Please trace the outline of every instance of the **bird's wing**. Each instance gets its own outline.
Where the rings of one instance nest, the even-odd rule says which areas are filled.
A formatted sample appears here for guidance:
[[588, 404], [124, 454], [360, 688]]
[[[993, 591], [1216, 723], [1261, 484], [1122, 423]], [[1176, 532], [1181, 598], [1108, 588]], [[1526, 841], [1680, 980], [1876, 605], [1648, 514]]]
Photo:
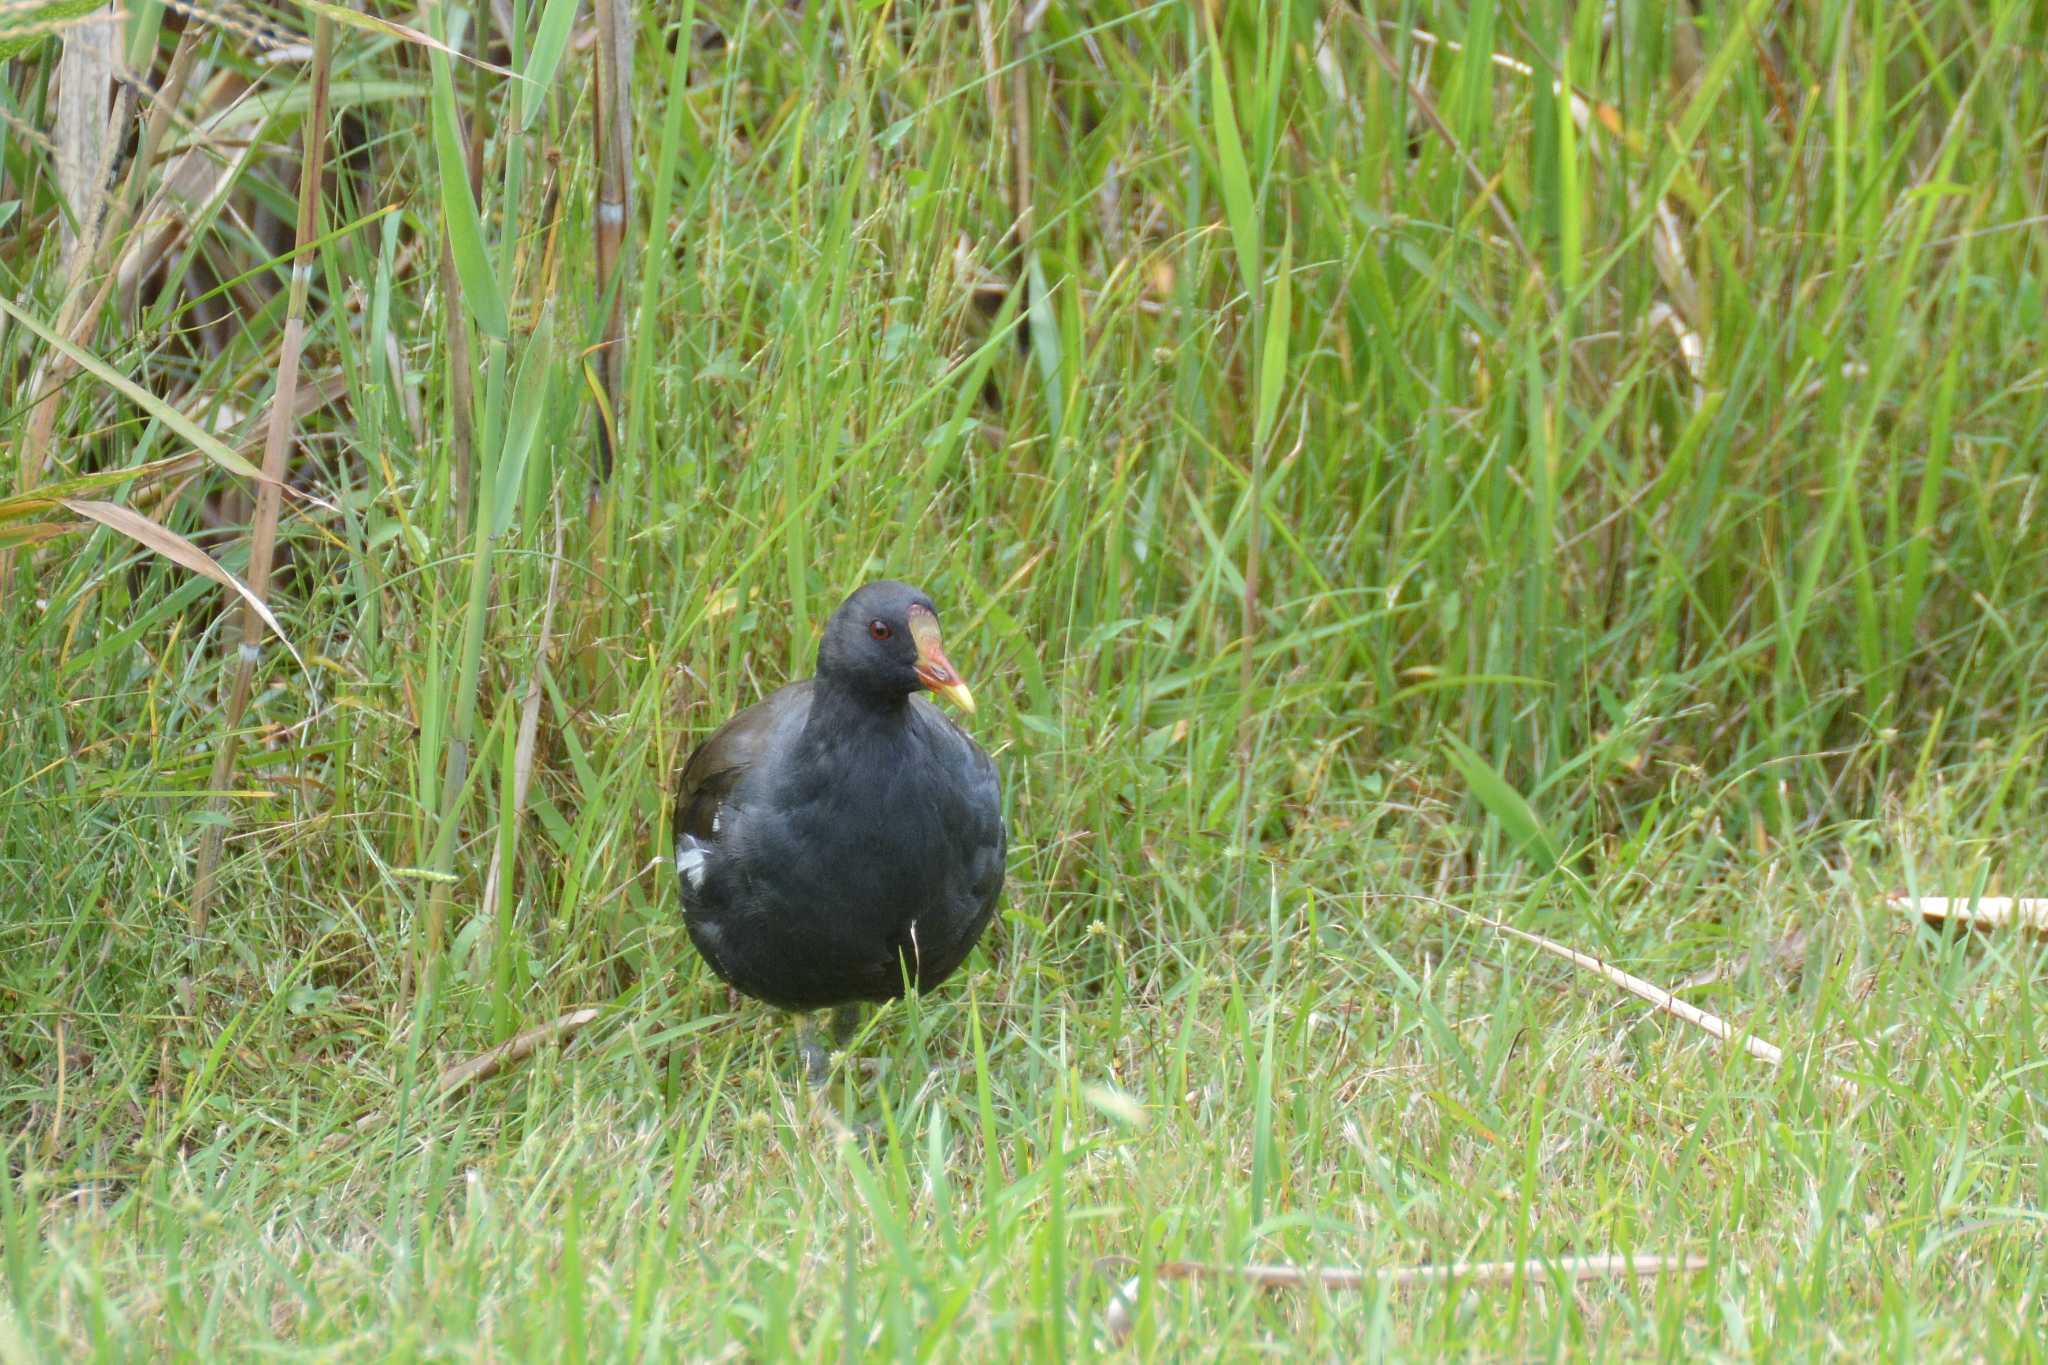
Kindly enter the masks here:
[[799, 725], [810, 704], [812, 683], [807, 680], [783, 687], [759, 703], [740, 712], [695, 749], [686, 762], [676, 788], [673, 833], [709, 842], [720, 832], [719, 814], [742, 779], [766, 755], [777, 732], [788, 723]]

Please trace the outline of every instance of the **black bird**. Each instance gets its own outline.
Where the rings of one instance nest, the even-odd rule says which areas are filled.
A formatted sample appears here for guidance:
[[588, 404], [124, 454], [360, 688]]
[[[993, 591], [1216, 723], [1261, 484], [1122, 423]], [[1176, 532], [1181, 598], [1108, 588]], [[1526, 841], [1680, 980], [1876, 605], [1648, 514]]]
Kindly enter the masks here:
[[[930, 990], [952, 974], [978, 941], [997, 903], [1005, 872], [1006, 839], [997, 774], [989, 755], [919, 692], [928, 689], [973, 712], [973, 698], [943, 650], [936, 608], [924, 592], [898, 581], [877, 581], [854, 591], [826, 622], [813, 679], [791, 683], [734, 717], [691, 753], [678, 783], [674, 816], [676, 866], [684, 919], [693, 943], [716, 974], [742, 993], [789, 1011], [834, 1008], [835, 1033], [842, 1044], [858, 1017], [858, 1003], [894, 1000], [910, 985]], [[813, 1083], [825, 1079], [827, 1054], [806, 1029], [801, 1052]]]

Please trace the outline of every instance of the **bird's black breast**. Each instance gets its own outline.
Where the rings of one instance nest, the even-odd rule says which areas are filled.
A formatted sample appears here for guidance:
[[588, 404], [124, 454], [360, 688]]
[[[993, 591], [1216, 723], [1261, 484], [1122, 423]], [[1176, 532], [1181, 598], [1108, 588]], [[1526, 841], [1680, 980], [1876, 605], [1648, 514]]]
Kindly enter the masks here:
[[[712, 969], [739, 990], [779, 1006], [805, 1009], [899, 996], [907, 983], [934, 987], [956, 970], [982, 934], [1001, 891], [1006, 845], [995, 766], [970, 738], [921, 698], [912, 700], [888, 725], [857, 716], [856, 723], [827, 727], [807, 712], [811, 697], [784, 691], [730, 723], [690, 760], [677, 799], [679, 881], [687, 927]], [[772, 705], [777, 713], [750, 720], [754, 712]]]

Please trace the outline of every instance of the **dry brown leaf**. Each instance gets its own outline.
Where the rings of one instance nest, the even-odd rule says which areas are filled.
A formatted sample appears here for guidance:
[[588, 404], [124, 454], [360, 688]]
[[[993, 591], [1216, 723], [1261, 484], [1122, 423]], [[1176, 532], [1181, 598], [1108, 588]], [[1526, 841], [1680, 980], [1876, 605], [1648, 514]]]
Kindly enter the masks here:
[[175, 563], [234, 591], [257, 613], [303, 669], [304, 662], [265, 603], [250, 588], [191, 541], [150, 518], [118, 504], [98, 500], [64, 498], [61, 505], [79, 515], [112, 529]]
[[342, 6], [325, 3], [321, 0], [300, 0], [303, 7], [338, 24], [422, 47], [507, 79], [524, 82], [528, 79], [523, 73], [479, 59], [420, 30], [395, 21]]

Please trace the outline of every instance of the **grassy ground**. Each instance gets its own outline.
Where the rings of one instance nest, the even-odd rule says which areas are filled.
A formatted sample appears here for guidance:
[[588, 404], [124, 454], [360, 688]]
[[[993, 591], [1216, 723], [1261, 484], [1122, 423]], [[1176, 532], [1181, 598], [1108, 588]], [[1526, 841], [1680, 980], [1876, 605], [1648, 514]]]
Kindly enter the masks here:
[[[45, 458], [29, 460], [30, 378], [69, 293], [51, 171], [54, 44], [4, 68], [5, 489], [0, 534], [26, 540], [0, 613], [0, 1357], [749, 1358], [1384, 1357], [2039, 1357], [2048, 1307], [2043, 947], [2024, 936], [1944, 937], [1886, 909], [1886, 892], [2043, 894], [2048, 716], [2048, 81], [2043, 14], [2027, 3], [1667, 7], [1250, 8], [902, 7], [699, 3], [638, 16], [627, 384], [618, 472], [594, 499], [591, 63], [561, 4], [513, 3], [514, 41], [448, 37], [531, 79], [436, 63], [404, 34], [338, 27], [329, 183], [308, 299], [303, 380], [334, 400], [300, 423], [272, 598], [302, 664], [267, 648], [228, 782], [213, 785], [239, 628], [213, 585], [45, 500], [96, 471], [133, 471], [87, 494], [141, 508], [247, 574], [251, 484], [211, 464], [152, 471], [192, 447], [171, 416], [247, 449], [280, 368], [307, 63], [255, 61], [269, 24], [304, 33], [310, 11], [254, 12], [205, 36], [168, 148], [205, 141], [216, 192], [158, 210], [189, 229], [162, 269], [88, 331]], [[875, 1016], [822, 1099], [802, 1087], [786, 1020], [726, 995], [688, 948], [663, 864], [668, 774], [716, 720], [808, 666], [818, 625], [848, 587], [886, 570], [933, 592], [1004, 775], [1014, 851], [1001, 919], [953, 984]], [[1654, 1280], [1283, 1290], [1155, 1276], [1164, 1261], [1383, 1267], [1604, 1253], [1703, 1255], [1703, 1270]], [[1474, 918], [1491, 917], [1609, 959], [1778, 1044], [1781, 1067], [1724, 1046]], [[573, 1038], [441, 1096], [440, 1071], [582, 1005], [603, 1011]], [[194, 869], [210, 827], [227, 850], [203, 933], [192, 932]], [[1115, 1284], [1135, 1275], [1128, 1343], [1104, 1326]], [[458, 202], [466, 147], [483, 193], [474, 237]]]

